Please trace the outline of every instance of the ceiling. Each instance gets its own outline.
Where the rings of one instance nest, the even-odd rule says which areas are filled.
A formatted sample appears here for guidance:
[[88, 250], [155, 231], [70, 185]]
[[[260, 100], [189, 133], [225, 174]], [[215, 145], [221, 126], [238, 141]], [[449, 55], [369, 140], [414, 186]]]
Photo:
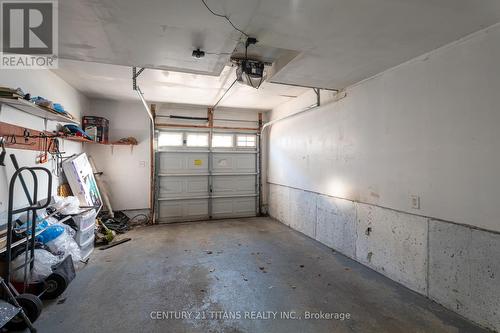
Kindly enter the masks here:
[[[298, 55], [279, 69], [270, 81], [337, 89], [342, 88], [500, 21], [500, 0], [272, 0], [205, 0], [214, 11], [228, 15], [233, 22], [247, 33], [258, 38], [259, 42], [251, 51], [258, 53], [260, 48], [276, 48], [293, 51]], [[172, 76], [172, 70], [218, 76], [224, 71], [232, 51], [237, 47], [241, 47], [242, 35], [236, 31], [222, 18], [212, 15], [199, 0], [67, 0], [59, 2], [60, 14], [60, 58], [120, 65], [165, 69]], [[209, 53], [203, 60], [191, 58], [192, 49], [199, 47]], [[166, 84], [155, 88], [163, 95]]]
[[[230, 66], [224, 66], [220, 76], [212, 76], [161, 70], [147, 69], [140, 75], [137, 81], [147, 101], [156, 102], [163, 102], [183, 104], [214, 105], [234, 81], [235, 77], [235, 68]], [[96, 63], [67, 60], [59, 60], [59, 69], [53, 71], [58, 75], [89, 97], [123, 100], [139, 100], [132, 88], [131, 67]], [[237, 82], [224, 97], [219, 105], [229, 107], [269, 110], [302, 94], [310, 89], [299, 87], [276, 84], [266, 82], [258, 89], [243, 85]]]

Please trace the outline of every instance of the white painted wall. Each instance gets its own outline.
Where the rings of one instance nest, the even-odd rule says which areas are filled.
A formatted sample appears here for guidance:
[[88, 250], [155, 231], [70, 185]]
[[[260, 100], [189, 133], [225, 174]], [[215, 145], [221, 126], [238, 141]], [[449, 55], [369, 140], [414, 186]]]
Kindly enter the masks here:
[[111, 204], [114, 210], [149, 209], [150, 183], [150, 158], [149, 127], [150, 121], [143, 106], [140, 102], [105, 100], [92, 99], [90, 103], [90, 108], [86, 115], [103, 117], [108, 119], [110, 124], [109, 140], [113, 142], [125, 137], [135, 137], [140, 143], [136, 146], [114, 146], [91, 144], [85, 144], [85, 151], [94, 159], [98, 171], [104, 172], [103, 179], [109, 188]]
[[[500, 206], [497, 201], [500, 196], [500, 156], [497, 152], [500, 145], [500, 65], [500, 26], [497, 25], [380, 74], [347, 89], [347, 97], [337, 102], [326, 104], [313, 111], [273, 125], [270, 131], [269, 182], [412, 213], [479, 227], [500, 232]], [[314, 102], [314, 94], [309, 93], [272, 111], [272, 119], [295, 112]], [[412, 209], [410, 195], [419, 195], [421, 202], [421, 209]]]
[[[6, 86], [15, 88], [20, 87], [26, 92], [30, 92], [34, 96], [43, 96], [47, 98], [60, 103], [74, 116], [79, 119], [88, 107], [88, 102], [87, 98], [52, 72], [47, 70], [0, 70], [0, 86]], [[1, 106], [0, 121], [38, 130], [55, 130], [57, 123], [49, 120], [46, 127], [43, 119], [19, 111], [9, 107]], [[6, 158], [6, 167], [0, 167], [0, 224], [4, 222], [4, 218], [8, 203], [8, 184], [14, 171], [12, 164], [9, 157]], [[8, 154], [13, 153], [15, 154], [21, 166], [34, 166], [37, 152], [17, 149], [8, 149]], [[62, 150], [69, 154], [80, 153], [82, 150], [81, 144], [64, 140], [61, 140]], [[21, 188], [17, 188], [15, 199], [15, 206], [20, 207], [27, 204], [24, 193]], [[40, 187], [40, 199], [44, 198], [47, 189], [45, 185]], [[51, 169], [55, 166], [51, 161], [41, 166]], [[58, 179], [54, 179], [53, 192], [55, 194], [58, 183]], [[40, 184], [42, 185], [47, 182], [41, 179]]]
[[[150, 186], [150, 163], [149, 120], [142, 104], [138, 102], [92, 99], [90, 103], [90, 111], [86, 115], [105, 117], [110, 121], [110, 141], [116, 141], [124, 137], [133, 136], [139, 141], [139, 145], [132, 148], [128, 146], [106, 146], [91, 144], [85, 144], [85, 151], [94, 158], [98, 171], [104, 171], [103, 178], [110, 191], [111, 204], [115, 210], [145, 209], [149, 208]], [[178, 115], [206, 117], [207, 107], [173, 104], [157, 104], [157, 115]], [[257, 120], [258, 110], [226, 109], [220, 108], [216, 112], [216, 117], [234, 119]], [[158, 118], [157, 123], [179, 123], [204, 124], [203, 122], [197, 121], [175, 120], [167, 118]], [[216, 122], [217, 125], [226, 126], [237, 126], [254, 127], [256, 124], [227, 122]]]

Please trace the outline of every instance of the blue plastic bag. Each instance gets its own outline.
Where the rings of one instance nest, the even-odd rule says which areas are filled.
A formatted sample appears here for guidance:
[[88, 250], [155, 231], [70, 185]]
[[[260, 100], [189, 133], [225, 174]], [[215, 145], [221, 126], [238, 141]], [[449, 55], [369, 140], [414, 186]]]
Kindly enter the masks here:
[[61, 235], [65, 230], [64, 226], [58, 225], [53, 225], [51, 226], [50, 226], [44, 231], [39, 235], [36, 238], [37, 241], [42, 243], [45, 244], [55, 239]]
[[[36, 222], [35, 232], [38, 232], [46, 228], [49, 224], [46, 220], [41, 218], [38, 216], [37, 215]], [[31, 235], [31, 220], [28, 221], [20, 226], [15, 228], [18, 231], [22, 230], [26, 230], [27, 235]]]

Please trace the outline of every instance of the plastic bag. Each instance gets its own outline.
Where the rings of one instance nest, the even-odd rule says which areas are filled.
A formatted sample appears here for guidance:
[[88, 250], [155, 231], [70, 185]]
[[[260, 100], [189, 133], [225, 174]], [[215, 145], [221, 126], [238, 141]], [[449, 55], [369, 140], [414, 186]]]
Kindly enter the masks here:
[[[49, 224], [46, 220], [39, 216], [37, 216], [36, 221], [35, 232], [41, 231], [42, 230], [49, 226]], [[15, 228], [16, 232], [23, 232], [25, 231], [29, 236], [31, 233], [31, 218], [30, 220]]]
[[58, 237], [63, 233], [64, 233], [66, 229], [61, 225], [51, 225], [46, 228], [43, 232], [36, 237], [37, 241], [42, 243], [45, 244], [53, 240]]
[[[61, 261], [61, 259], [47, 251], [42, 249], [35, 249], [34, 258], [34, 264], [33, 268], [30, 273], [28, 265], [28, 282], [31, 283], [41, 282], [52, 273], [52, 267], [57, 264]], [[24, 281], [24, 268], [14, 271], [13, 274], [12, 279], [17, 282], [21, 282]], [[21, 265], [25, 262], [25, 251], [12, 261], [12, 266], [17, 267]]]
[[66, 197], [54, 196], [53, 199], [54, 202], [53, 207], [58, 210], [59, 209], [61, 214], [66, 215], [76, 214], [80, 212], [80, 203], [77, 197], [72, 196]]
[[69, 233], [63, 228], [64, 232], [60, 234], [57, 238], [47, 242], [46, 244], [52, 253], [56, 255], [60, 256], [64, 259], [69, 255], [71, 255], [75, 266], [80, 262], [81, 258], [81, 252], [79, 246]]
[[57, 218], [53, 217], [52, 217], [45, 218], [45, 222], [46, 220], [50, 226], [51, 225], [58, 223], [60, 221]]
[[65, 231], [73, 238], [75, 238], [76, 234], [77, 233], [75, 229], [74, 229], [70, 226], [66, 224], [63, 224], [62, 227], [64, 227]]

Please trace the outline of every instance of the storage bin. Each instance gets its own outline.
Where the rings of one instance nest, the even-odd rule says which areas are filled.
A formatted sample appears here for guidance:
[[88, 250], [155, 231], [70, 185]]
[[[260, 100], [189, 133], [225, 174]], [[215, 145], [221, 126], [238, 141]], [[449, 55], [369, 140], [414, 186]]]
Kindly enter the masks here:
[[95, 222], [97, 214], [95, 210], [93, 209], [83, 214], [81, 214], [72, 216], [72, 220], [73, 220], [78, 230], [85, 230], [91, 225], [95, 225]]
[[94, 241], [95, 237], [93, 234], [93, 236], [80, 246], [81, 254], [81, 260], [85, 260], [89, 257], [92, 252], [94, 248]]
[[76, 231], [75, 240], [79, 246], [83, 246], [81, 245], [86, 244], [87, 241], [94, 236], [95, 224], [93, 224], [91, 225], [85, 229]]
[[94, 127], [96, 132], [95, 141], [102, 143], [108, 143], [109, 131], [109, 120], [105, 118], [92, 116], [84, 116], [82, 120], [82, 127], [86, 132], [89, 127]]

